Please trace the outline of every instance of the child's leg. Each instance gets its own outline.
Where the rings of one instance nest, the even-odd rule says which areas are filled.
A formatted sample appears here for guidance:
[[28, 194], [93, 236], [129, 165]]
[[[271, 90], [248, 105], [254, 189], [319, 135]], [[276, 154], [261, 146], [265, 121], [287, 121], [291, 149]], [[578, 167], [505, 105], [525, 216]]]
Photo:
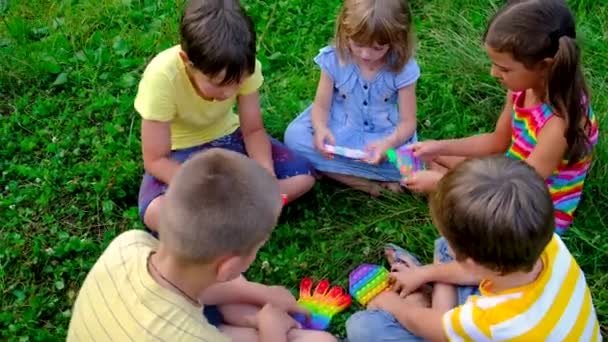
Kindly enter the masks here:
[[289, 202], [290, 202], [300, 197], [309, 191], [313, 186], [315, 182], [315, 178], [311, 175], [300, 175], [296, 176], [279, 180], [279, 186], [282, 194], [286, 195]]
[[163, 201], [164, 195], [160, 195], [151, 202], [150, 203], [145, 211], [143, 218], [144, 223], [149, 230], [153, 232], [157, 232], [158, 230], [160, 219], [160, 210]]
[[[281, 193], [287, 196], [288, 201], [293, 201], [309, 191], [315, 183], [314, 168], [308, 160], [289, 149], [282, 143], [275, 139], [269, 136], [271, 144], [273, 164], [275, 173], [279, 181]], [[243, 153], [247, 152], [246, 151], [243, 140], [242, 145]]]
[[323, 174], [334, 180], [353, 188], [367, 193], [375, 197], [380, 195], [382, 188], [379, 183], [374, 181], [354, 176], [332, 173], [327, 172]]
[[[288, 333], [287, 340], [291, 342], [337, 342], [336, 338], [327, 332], [310, 330], [294, 329]], [[230, 337], [233, 341], [244, 342], [264, 342], [259, 340], [259, 334], [257, 328], [247, 328], [232, 326], [222, 326], [220, 329], [222, 333]]]
[[346, 331], [349, 342], [367, 342], [371, 341], [380, 342], [421, 342], [425, 340], [416, 336], [403, 327], [390, 313], [382, 310], [366, 310], [357, 312], [350, 317], [346, 323]]
[[[433, 287], [432, 300], [432, 307], [447, 312], [456, 306], [458, 301], [456, 286], [440, 283], [435, 283]], [[445, 239], [441, 238], [435, 242], [434, 264], [449, 262], [451, 262], [453, 259], [449, 252], [449, 248]]]
[[[232, 337], [233, 341], [258, 341], [258, 334], [256, 327], [255, 316], [260, 309], [259, 307], [252, 305], [240, 304], [220, 305], [220, 310], [223, 316], [225, 324], [220, 326], [220, 330], [227, 335]], [[308, 341], [315, 342], [333, 342], [337, 340], [330, 334], [325, 332], [319, 331], [296, 329], [292, 329], [288, 335], [288, 341], [293, 341], [304, 342]]]

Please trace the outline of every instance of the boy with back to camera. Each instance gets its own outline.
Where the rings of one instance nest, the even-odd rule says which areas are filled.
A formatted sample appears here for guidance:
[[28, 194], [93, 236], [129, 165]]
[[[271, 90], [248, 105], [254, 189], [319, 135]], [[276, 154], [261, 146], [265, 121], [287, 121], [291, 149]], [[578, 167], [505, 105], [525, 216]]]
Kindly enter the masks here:
[[[370, 303], [367, 311], [356, 312], [347, 323], [349, 342], [370, 341], [561, 341], [601, 341], [599, 325], [589, 289], [583, 273], [563, 242], [554, 232], [555, 224], [552, 201], [543, 179], [527, 163], [500, 156], [465, 161], [447, 174], [440, 182], [430, 201], [431, 216], [455, 260], [423, 266], [418, 266], [413, 262], [393, 264], [394, 290], [381, 294]], [[419, 293], [412, 293], [425, 284], [435, 282], [431, 308], [418, 299]], [[477, 293], [466, 297], [463, 293], [470, 293], [465, 285], [479, 284]]]
[[237, 278], [253, 261], [259, 248], [268, 240], [277, 222], [282, 206], [279, 187], [275, 179], [257, 163], [241, 154], [221, 149], [212, 149], [201, 153], [184, 163], [177, 173], [167, 193], [159, 231], [160, 242], [144, 231], [134, 230], [123, 233], [113, 240], [86, 277], [75, 303], [68, 333], [68, 341], [87, 340], [137, 341], [148, 340], [185, 341], [266, 341], [336, 341], [331, 335], [323, 332], [301, 330], [287, 312], [269, 303], [262, 308], [244, 304], [233, 304], [227, 311], [226, 322], [218, 329], [209, 323], [202, 314], [203, 299], [212, 285]]

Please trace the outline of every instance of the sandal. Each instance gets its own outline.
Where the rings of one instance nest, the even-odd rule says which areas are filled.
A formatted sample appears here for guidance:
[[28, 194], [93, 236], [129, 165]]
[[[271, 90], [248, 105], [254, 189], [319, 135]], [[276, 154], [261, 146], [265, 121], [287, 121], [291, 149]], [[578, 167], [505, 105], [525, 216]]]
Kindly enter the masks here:
[[422, 265], [416, 256], [404, 249], [392, 243], [389, 243], [384, 246], [385, 255], [389, 263], [389, 264], [398, 263], [405, 264], [408, 268], [412, 265], [418, 266], [422, 266]]

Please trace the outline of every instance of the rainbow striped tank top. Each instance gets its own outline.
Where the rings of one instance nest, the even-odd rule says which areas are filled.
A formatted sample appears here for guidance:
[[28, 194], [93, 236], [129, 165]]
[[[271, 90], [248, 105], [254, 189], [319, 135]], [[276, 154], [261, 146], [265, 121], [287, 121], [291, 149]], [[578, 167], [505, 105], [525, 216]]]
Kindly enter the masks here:
[[[592, 153], [574, 164], [568, 166], [568, 160], [564, 159], [552, 175], [547, 178], [546, 182], [551, 194], [555, 209], [556, 231], [561, 233], [568, 229], [573, 220], [573, 215], [580, 201], [584, 182], [592, 160]], [[514, 107], [513, 111], [511, 144], [505, 155], [523, 161], [530, 155], [537, 143], [537, 137], [544, 125], [554, 114], [552, 108], [546, 103], [530, 108], [524, 108], [520, 107], [525, 97], [525, 91], [513, 94]], [[589, 105], [588, 115], [591, 122], [590, 141], [593, 147], [598, 141], [598, 123]]]

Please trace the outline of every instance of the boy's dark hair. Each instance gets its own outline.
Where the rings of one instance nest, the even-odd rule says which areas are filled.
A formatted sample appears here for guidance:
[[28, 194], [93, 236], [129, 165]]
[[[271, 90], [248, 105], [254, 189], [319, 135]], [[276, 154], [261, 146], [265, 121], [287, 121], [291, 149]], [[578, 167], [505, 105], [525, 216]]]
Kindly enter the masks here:
[[589, 92], [581, 66], [580, 52], [576, 38], [575, 19], [564, 0], [522, 0], [510, 1], [492, 18], [484, 35], [484, 43], [499, 52], [510, 53], [515, 60], [531, 68], [546, 58], [554, 58], [546, 84], [547, 100], [559, 116], [567, 122], [567, 128], [564, 134], [568, 144], [567, 158], [572, 165], [583, 158], [590, 150], [589, 132], [591, 123], [587, 115], [589, 99]]
[[468, 258], [488, 269], [505, 274], [521, 271], [530, 272], [546, 246], [552, 238], [555, 227], [553, 204], [545, 182], [532, 167], [522, 161], [517, 161], [504, 156], [498, 156], [465, 161], [444, 176], [430, 200], [431, 215], [441, 234], [445, 237], [459, 262]]
[[180, 260], [191, 263], [208, 263], [219, 257], [228, 255], [247, 256], [270, 235], [276, 224], [281, 210], [282, 204], [278, 183], [272, 176], [255, 161], [241, 154], [223, 149], [210, 149], [194, 156], [182, 165], [172, 181], [163, 203], [159, 237], [162, 243]]
[[181, 47], [195, 68], [207, 76], [214, 77], [224, 71], [225, 75], [219, 85], [225, 85], [239, 82], [244, 78], [254, 73], [256, 53], [256, 34], [252, 20], [245, 12], [237, 0], [190, 0], [187, 5], [180, 24], [181, 42]]

